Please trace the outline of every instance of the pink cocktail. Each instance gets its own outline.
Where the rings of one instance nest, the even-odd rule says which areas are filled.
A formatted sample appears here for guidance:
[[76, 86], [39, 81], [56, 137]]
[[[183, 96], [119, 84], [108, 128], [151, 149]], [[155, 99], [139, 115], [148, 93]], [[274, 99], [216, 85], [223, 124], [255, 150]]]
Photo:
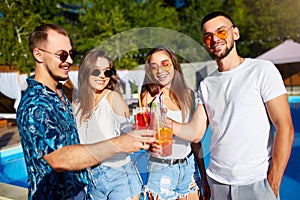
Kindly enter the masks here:
[[137, 107], [136, 112], [134, 115], [135, 127], [135, 128], [139, 130], [140, 129], [154, 129], [154, 125], [155, 113], [153, 112], [149, 112], [148, 110], [138, 109]]

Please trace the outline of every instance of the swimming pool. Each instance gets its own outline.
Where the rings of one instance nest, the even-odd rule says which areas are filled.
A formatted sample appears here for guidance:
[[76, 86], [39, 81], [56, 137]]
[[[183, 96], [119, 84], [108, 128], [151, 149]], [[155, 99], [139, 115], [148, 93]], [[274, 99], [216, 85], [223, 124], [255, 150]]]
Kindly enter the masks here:
[[0, 151], [0, 182], [2, 182], [14, 185], [23, 187], [27, 187], [27, 173], [25, 165], [25, 162], [21, 145], [17, 145], [17, 146], [6, 149]]
[[[290, 96], [289, 100], [291, 111], [295, 132], [295, 138], [294, 142], [291, 156], [283, 178], [280, 190], [281, 200], [296, 200], [300, 195], [300, 172], [299, 174], [300, 168], [300, 96]], [[23, 187], [27, 187], [27, 173], [21, 145], [19, 145], [14, 147], [0, 151], [0, 182], [2, 182], [14, 185]], [[144, 151], [143, 151], [133, 154], [132, 158], [136, 162], [141, 174], [143, 181], [145, 182], [147, 175], [147, 168], [146, 170], [147, 158]], [[210, 135], [211, 133], [209, 129], [203, 140], [203, 148], [205, 157], [206, 167], [209, 160], [209, 153]]]

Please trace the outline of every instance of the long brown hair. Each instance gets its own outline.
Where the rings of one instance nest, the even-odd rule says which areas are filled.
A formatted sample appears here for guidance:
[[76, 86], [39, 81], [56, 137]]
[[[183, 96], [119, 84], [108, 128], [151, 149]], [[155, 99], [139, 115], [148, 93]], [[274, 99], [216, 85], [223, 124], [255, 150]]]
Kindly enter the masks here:
[[82, 121], [84, 116], [88, 118], [92, 111], [95, 105], [94, 104], [94, 92], [90, 86], [89, 83], [89, 77], [95, 67], [96, 62], [99, 57], [101, 57], [107, 59], [109, 63], [109, 69], [112, 70], [113, 74], [110, 78], [109, 82], [105, 89], [108, 89], [113, 90], [118, 80], [118, 78], [116, 74], [116, 69], [115, 69], [113, 60], [108, 56], [107, 56], [103, 50], [97, 49], [92, 49], [85, 54], [81, 60], [79, 65], [78, 78], [78, 96], [75, 102], [79, 104], [79, 108], [75, 114], [77, 115], [80, 111], [82, 111], [80, 121]]
[[151, 49], [147, 55], [145, 65], [145, 69], [146, 73], [141, 91], [141, 96], [142, 100], [148, 93], [153, 97], [159, 93], [158, 87], [162, 88], [163, 86], [159, 84], [159, 82], [155, 79], [149, 66], [148, 65], [150, 62], [151, 57], [154, 53], [162, 51], [167, 53], [172, 62], [174, 69], [174, 76], [171, 82], [170, 93], [169, 92], [170, 100], [171, 98], [182, 112], [182, 119], [185, 119], [189, 114], [193, 114], [194, 110], [194, 94], [192, 90], [186, 85], [183, 75], [182, 69], [175, 53], [169, 48], [165, 46], [160, 45]]

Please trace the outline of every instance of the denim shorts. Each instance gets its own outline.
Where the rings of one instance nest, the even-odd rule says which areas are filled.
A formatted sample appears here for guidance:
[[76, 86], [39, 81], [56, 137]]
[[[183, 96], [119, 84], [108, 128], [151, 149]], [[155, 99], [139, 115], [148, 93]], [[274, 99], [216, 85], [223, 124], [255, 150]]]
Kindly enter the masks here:
[[149, 160], [148, 169], [148, 173], [149, 171], [147, 182], [144, 188], [144, 192], [152, 194], [153, 197], [158, 196], [158, 199], [165, 199], [167, 200], [176, 199], [179, 197], [183, 197], [190, 193], [194, 193], [195, 191], [199, 189], [196, 183], [196, 180], [199, 179], [196, 170], [195, 166], [194, 155], [192, 154], [182, 162], [175, 164], [165, 164]]
[[142, 181], [138, 171], [133, 163], [129, 161], [129, 163], [120, 167], [116, 168], [109, 167], [104, 165], [100, 165], [96, 167], [89, 170], [89, 190], [88, 190], [90, 198], [95, 200], [104, 199], [116, 200], [125, 199], [129, 199], [142, 192]]
[[208, 176], [207, 175], [210, 186], [212, 196], [212, 200], [241, 200], [239, 199], [246, 200], [280, 200], [279, 196], [276, 198], [274, 193], [270, 186], [270, 185], [267, 179], [262, 180], [252, 184], [239, 186], [237, 185], [229, 185], [220, 183], [212, 179]]

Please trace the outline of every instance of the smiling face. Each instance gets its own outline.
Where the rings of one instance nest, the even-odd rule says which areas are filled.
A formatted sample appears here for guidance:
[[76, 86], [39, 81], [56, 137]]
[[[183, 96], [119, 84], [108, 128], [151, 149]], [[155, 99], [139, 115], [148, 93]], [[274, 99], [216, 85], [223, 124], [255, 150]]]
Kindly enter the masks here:
[[105, 89], [108, 84], [110, 80], [110, 77], [106, 77], [104, 72], [107, 70], [110, 70], [109, 63], [109, 62], [106, 58], [102, 57], [98, 57], [94, 67], [91, 71], [91, 75], [89, 77], [89, 84], [93, 91], [94, 90], [96, 92], [100, 92]]
[[67, 59], [63, 63], [61, 60], [59, 54], [64, 51], [70, 52], [72, 48], [69, 37], [64, 35], [63, 35], [53, 30], [47, 30], [48, 34], [47, 41], [42, 45], [40, 45], [33, 50], [33, 54], [36, 60], [40, 62], [42, 72], [41, 72], [47, 81], [53, 80], [55, 82], [67, 80], [69, 76], [68, 75], [69, 69], [73, 62], [72, 58], [68, 55]]
[[[212, 55], [218, 59], [221, 59], [226, 57], [232, 50], [235, 46], [235, 42], [239, 37], [239, 35], [238, 28], [234, 27], [232, 27], [233, 25], [231, 21], [223, 16], [219, 16], [210, 20], [203, 24], [202, 28], [203, 30], [202, 31], [203, 35], [211, 34], [211, 38], [210, 42], [205, 45], [208, 52]], [[227, 32], [227, 38], [223, 39], [217, 36], [216, 32], [217, 32], [221, 30], [226, 30]]]
[[149, 61], [149, 67], [150, 67], [154, 77], [162, 86], [170, 88], [172, 79], [173, 79], [174, 75], [174, 67], [172, 62], [168, 54], [164, 51], [159, 51], [152, 54]]

